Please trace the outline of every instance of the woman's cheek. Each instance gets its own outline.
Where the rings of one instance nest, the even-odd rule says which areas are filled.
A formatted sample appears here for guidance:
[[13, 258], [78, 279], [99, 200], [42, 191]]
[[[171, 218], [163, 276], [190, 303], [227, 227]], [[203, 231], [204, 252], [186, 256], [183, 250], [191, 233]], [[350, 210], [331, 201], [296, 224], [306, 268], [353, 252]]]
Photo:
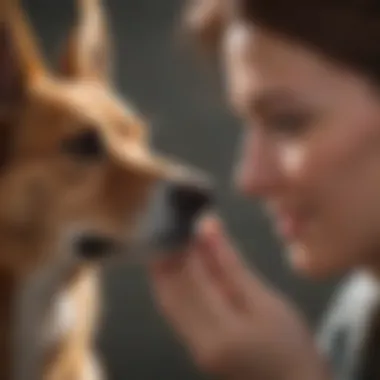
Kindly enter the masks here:
[[306, 153], [305, 155], [306, 150], [304, 144], [289, 143], [281, 145], [279, 151], [280, 157], [278, 161], [282, 163], [283, 167], [283, 172], [286, 173], [288, 178], [298, 178], [301, 173], [305, 170], [305, 159]]

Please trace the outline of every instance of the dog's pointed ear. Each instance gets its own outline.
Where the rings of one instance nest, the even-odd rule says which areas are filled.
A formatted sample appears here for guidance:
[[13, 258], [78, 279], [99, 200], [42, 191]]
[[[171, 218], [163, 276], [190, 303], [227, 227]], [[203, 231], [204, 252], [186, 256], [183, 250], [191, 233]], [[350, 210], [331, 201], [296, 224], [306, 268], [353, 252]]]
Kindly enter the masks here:
[[27, 19], [20, 8], [17, 0], [0, 0], [0, 121], [3, 122], [7, 119], [14, 108], [18, 106], [28, 87], [36, 80], [45, 73], [45, 68], [33, 37], [32, 32], [28, 25]]
[[106, 14], [100, 0], [77, 0], [79, 13], [78, 22], [70, 34], [68, 39], [65, 43], [63, 53], [60, 60], [60, 73], [65, 76], [71, 78], [84, 78], [105, 82], [110, 81], [111, 61], [110, 53], [111, 49]]

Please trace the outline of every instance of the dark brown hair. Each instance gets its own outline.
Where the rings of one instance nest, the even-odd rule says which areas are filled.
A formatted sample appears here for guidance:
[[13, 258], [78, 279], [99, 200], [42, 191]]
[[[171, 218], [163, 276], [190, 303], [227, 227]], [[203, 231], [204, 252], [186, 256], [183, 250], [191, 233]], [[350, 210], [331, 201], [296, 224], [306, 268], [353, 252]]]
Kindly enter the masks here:
[[231, 17], [237, 17], [245, 21], [280, 34], [318, 51], [325, 55], [367, 75], [380, 82], [380, 0], [198, 0], [190, 3], [186, 13], [186, 22], [188, 26], [208, 48], [217, 46], [217, 42], [224, 27]]

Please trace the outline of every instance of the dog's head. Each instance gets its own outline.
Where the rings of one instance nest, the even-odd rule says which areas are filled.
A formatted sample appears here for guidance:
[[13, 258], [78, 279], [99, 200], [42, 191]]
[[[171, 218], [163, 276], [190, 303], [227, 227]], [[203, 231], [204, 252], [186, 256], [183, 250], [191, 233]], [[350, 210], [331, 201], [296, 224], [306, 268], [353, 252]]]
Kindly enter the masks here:
[[79, 20], [65, 46], [57, 73], [53, 75], [41, 58], [31, 31], [15, 0], [1, 0], [0, 52], [0, 230], [2, 249], [0, 267], [16, 270], [30, 270], [57, 249], [57, 244], [64, 244], [79, 257], [91, 258], [105, 255], [111, 251], [123, 249], [168, 249], [184, 242], [189, 236], [197, 214], [210, 202], [210, 190], [205, 180], [186, 167], [174, 163], [155, 153], [149, 143], [149, 134], [144, 122], [132, 108], [121, 100], [112, 86], [109, 68], [109, 44], [104, 13], [97, 0], [83, 0], [79, 2]]

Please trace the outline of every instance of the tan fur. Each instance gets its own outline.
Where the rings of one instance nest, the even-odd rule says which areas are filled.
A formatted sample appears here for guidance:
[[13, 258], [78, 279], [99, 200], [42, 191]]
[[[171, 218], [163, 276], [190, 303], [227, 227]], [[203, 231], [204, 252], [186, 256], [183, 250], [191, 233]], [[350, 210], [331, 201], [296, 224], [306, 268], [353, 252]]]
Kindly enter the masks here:
[[50, 363], [48, 363], [48, 367], [45, 378], [49, 380], [82, 379], [82, 373], [86, 371], [87, 362], [92, 359], [91, 344], [91, 338], [93, 334], [93, 330], [96, 325], [96, 318], [98, 314], [97, 306], [97, 287], [96, 274], [93, 269], [89, 269], [71, 283], [68, 290], [72, 295], [79, 318], [75, 327], [71, 333], [67, 335], [65, 340], [62, 344], [56, 358]]
[[[46, 274], [50, 273], [49, 265], [60, 258], [59, 241], [61, 232], [85, 225], [122, 239], [128, 222], [132, 230], [135, 216], [156, 180], [173, 175], [171, 164], [153, 154], [148, 143], [148, 132], [144, 123], [131, 106], [127, 106], [112, 89], [105, 16], [97, 0], [83, 0], [79, 2], [79, 21], [65, 46], [58, 72], [54, 75], [46, 69], [31, 32], [16, 0], [0, 0], [1, 22], [9, 39], [13, 51], [11, 67], [17, 77], [12, 86], [19, 86], [14, 97], [0, 106], [0, 152], [1, 156], [0, 193], [0, 380], [22, 380], [13, 378], [12, 363], [18, 365], [12, 346], [12, 335], [17, 327], [13, 312], [21, 290], [27, 291], [36, 273], [46, 266]], [[72, 273], [57, 295], [57, 299], [64, 293], [69, 296], [76, 314], [75, 322], [43, 360], [44, 364], [43, 380], [94, 380], [102, 378], [95, 368], [97, 364], [91, 349], [93, 331], [98, 313], [97, 286], [97, 268], [84, 265]], [[97, 130], [105, 145], [107, 154], [101, 163], [84, 164], [62, 153], [61, 144], [67, 138], [87, 128]], [[14, 87], [10, 87], [9, 91], [13, 94]]]

